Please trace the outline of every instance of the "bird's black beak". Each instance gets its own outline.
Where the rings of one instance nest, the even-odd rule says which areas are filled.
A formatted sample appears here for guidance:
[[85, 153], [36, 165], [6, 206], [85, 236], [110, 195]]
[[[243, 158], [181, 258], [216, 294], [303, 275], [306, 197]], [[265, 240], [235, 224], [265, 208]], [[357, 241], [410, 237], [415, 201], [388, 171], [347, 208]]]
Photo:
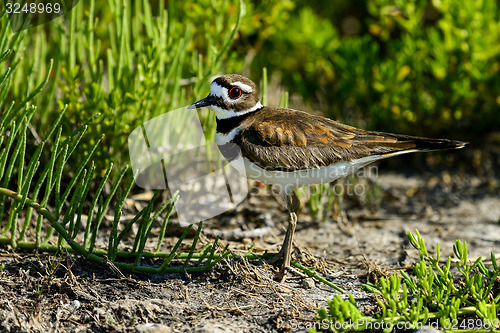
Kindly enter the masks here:
[[213, 100], [211, 96], [209, 94], [209, 96], [188, 106], [188, 109], [194, 109], [208, 106], [213, 104]]

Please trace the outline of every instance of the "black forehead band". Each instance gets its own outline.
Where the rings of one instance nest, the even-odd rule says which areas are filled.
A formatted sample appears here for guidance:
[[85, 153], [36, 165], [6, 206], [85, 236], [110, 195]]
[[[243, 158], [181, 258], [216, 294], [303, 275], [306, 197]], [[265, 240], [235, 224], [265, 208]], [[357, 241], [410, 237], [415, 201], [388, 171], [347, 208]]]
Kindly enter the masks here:
[[232, 88], [234, 86], [232, 85], [220, 77], [218, 78], [216, 78], [213, 82], [217, 83], [220, 86], [228, 89], [228, 90]]

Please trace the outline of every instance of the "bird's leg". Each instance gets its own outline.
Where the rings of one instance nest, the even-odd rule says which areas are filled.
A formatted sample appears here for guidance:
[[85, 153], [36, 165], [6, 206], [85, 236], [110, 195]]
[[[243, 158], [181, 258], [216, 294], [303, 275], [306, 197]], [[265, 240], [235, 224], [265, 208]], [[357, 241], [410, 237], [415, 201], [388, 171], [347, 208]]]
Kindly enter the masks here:
[[[280, 259], [285, 257], [286, 244], [289, 244], [289, 239], [292, 234], [293, 236], [293, 231], [292, 233], [291, 228], [292, 226], [290, 222], [289, 222], [285, 236], [283, 244], [279, 252], [270, 259], [265, 261], [269, 264], [273, 264], [279, 260]], [[291, 216], [290, 214], [290, 218], [291, 220]]]
[[283, 245], [278, 253], [277, 253], [270, 259], [265, 261], [269, 264], [273, 264], [279, 260], [279, 259], [284, 258], [284, 248], [285, 250], [284, 244], [288, 244], [289, 232], [290, 224], [287, 229], [287, 230], [283, 244]]
[[291, 255], [293, 244], [293, 238], [297, 222], [297, 214], [300, 204], [300, 202], [294, 191], [288, 195], [283, 195], [288, 207], [290, 217], [288, 226], [285, 238], [281, 249], [277, 256], [283, 256], [284, 260], [282, 266], [280, 270], [274, 278], [278, 281], [283, 281], [286, 271], [290, 266], [291, 259]]
[[[290, 218], [283, 244], [279, 252], [270, 259], [265, 261], [269, 264], [273, 264], [280, 259], [285, 257], [286, 244], [292, 243], [293, 239], [290, 241], [290, 237], [294, 238], [293, 237], [295, 227], [296, 223], [294, 224], [291, 223], [292, 218], [292, 211], [295, 212], [295, 221], [297, 220], [296, 211], [297, 213], [300, 203], [294, 192], [292, 195], [282, 195], [287, 205], [288, 210], [290, 215]], [[291, 229], [293, 225], [293, 230]]]

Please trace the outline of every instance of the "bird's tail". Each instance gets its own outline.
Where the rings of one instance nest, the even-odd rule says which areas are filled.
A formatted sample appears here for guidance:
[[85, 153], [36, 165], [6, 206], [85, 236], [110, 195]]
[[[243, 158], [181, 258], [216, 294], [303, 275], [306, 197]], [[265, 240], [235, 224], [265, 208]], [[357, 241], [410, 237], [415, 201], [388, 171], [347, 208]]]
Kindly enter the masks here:
[[451, 149], [460, 149], [469, 143], [468, 142], [462, 141], [443, 139], [437, 139], [404, 135], [396, 134], [391, 134], [391, 136], [397, 139], [397, 142], [406, 147], [402, 149], [389, 152], [383, 154], [384, 157], [388, 157], [401, 154], [413, 152], [424, 151], [444, 150]]

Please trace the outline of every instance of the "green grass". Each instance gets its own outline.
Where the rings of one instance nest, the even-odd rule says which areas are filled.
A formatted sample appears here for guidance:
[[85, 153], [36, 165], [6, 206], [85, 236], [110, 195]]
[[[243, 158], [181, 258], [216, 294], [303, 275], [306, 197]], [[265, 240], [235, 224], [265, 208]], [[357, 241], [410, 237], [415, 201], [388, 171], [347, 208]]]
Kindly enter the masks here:
[[[191, 249], [187, 255], [176, 252], [192, 227], [188, 227], [169, 252], [160, 252], [166, 226], [175, 203], [176, 195], [164, 202], [158, 203], [158, 191], [146, 206], [118, 231], [118, 224], [124, 223], [120, 220], [124, 203], [133, 184], [133, 180], [129, 181], [124, 190], [119, 187], [124, 176], [130, 170], [124, 166], [117, 179], [105, 194], [102, 190], [114, 165], [110, 165], [97, 187], [90, 191], [96, 167], [90, 160], [99, 142], [79, 160], [77, 168], [66, 174], [63, 172], [87, 128], [93, 121], [77, 129], [63, 141], [61, 137], [62, 129], [58, 120], [41, 143], [37, 147], [31, 157], [27, 157], [27, 128], [34, 109], [27, 106], [24, 111], [14, 117], [10, 123], [5, 123], [9, 113], [0, 116], [0, 122], [3, 126], [0, 141], [5, 142], [0, 155], [0, 169], [7, 171], [1, 173], [0, 200], [1, 207], [0, 216], [0, 243], [8, 244], [15, 248], [55, 252], [64, 247], [78, 253], [90, 261], [103, 264], [109, 259], [119, 268], [153, 273], [164, 272], [197, 272], [210, 269], [229, 254], [226, 249], [216, 255], [217, 239], [195, 255], [195, 251], [202, 224], [200, 223], [191, 244]], [[152, 238], [151, 229], [163, 212], [163, 217], [160, 227], [162, 231], [157, 238], [154, 249], [146, 251], [146, 242]], [[139, 227], [134, 239], [132, 250], [125, 252], [120, 249], [134, 223]], [[113, 221], [111, 230], [103, 230], [101, 226], [105, 213], [111, 210], [109, 205], [113, 199], [115, 204]], [[105, 233], [108, 240], [108, 249], [96, 249], [97, 233]], [[141, 263], [144, 257], [161, 259], [156, 268]], [[43, 153], [47, 154], [49, 162], [44, 165], [39, 177], [33, 176], [42, 165], [40, 160]], [[45, 149], [44, 143], [55, 134], [52, 150]], [[172, 266], [173, 259], [181, 260], [182, 266]], [[17, 182], [17, 190], [9, 190], [9, 184]], [[36, 222], [31, 219], [33, 210], [37, 212]], [[17, 166], [17, 177], [13, 177], [13, 166]], [[87, 218], [86, 225], [82, 226], [84, 214]], [[32, 229], [31, 237], [27, 236], [27, 229]], [[199, 260], [194, 264], [190, 261], [194, 258]], [[53, 231], [57, 231], [57, 237], [53, 237]]]
[[[408, 232], [408, 238], [412, 246], [419, 251], [420, 261], [413, 265], [413, 274], [402, 271], [387, 278], [382, 277], [376, 284], [369, 283], [362, 286], [365, 290], [374, 294], [380, 310], [374, 315], [365, 315], [358, 307], [353, 297], [349, 292], [349, 299], [344, 299], [338, 294], [328, 301], [328, 308], [320, 308], [317, 317], [320, 323], [316, 327], [337, 332], [363, 331], [372, 328], [384, 328], [387, 333], [397, 328], [415, 329], [427, 325], [443, 329], [447, 332], [457, 332], [476, 331], [487, 332], [498, 331], [500, 324], [498, 313], [500, 308], [499, 277], [500, 272], [497, 264], [495, 254], [491, 253], [491, 268], [487, 268], [480, 256], [473, 262], [468, 262], [467, 243], [457, 240], [453, 248], [456, 263], [452, 267], [452, 258], [448, 257], [443, 265], [440, 256], [439, 242], [437, 245], [435, 257], [428, 253], [424, 241], [416, 229], [415, 234]], [[317, 332], [314, 327], [310, 332]]]
[[[234, 38], [242, 15], [242, 4], [223, 1], [212, 5], [226, 10], [235, 9], [230, 30], [219, 23], [217, 27], [219, 33], [207, 39], [206, 54], [186, 51], [213, 30], [212, 26], [198, 26], [175, 15], [175, 11], [189, 8], [175, 8], [172, 2], [167, 10], [161, 3], [153, 9], [147, 1], [110, 1], [106, 4], [91, 1], [86, 7], [82, 1], [68, 14], [46, 25], [18, 33], [11, 33], [5, 11], [0, 16], [0, 62], [2, 66], [0, 85], [0, 233], [0, 243], [9, 244], [14, 248], [54, 252], [63, 247], [81, 255], [88, 260], [103, 264], [109, 259], [119, 268], [150, 272], [191, 272], [208, 270], [229, 254], [225, 249], [218, 249], [217, 240], [196, 252], [201, 223], [187, 253], [182, 253], [179, 248], [191, 228], [187, 229], [167, 253], [164, 232], [175, 203], [175, 196], [161, 203], [158, 192], [136, 216], [119, 228], [125, 201], [134, 184], [128, 161], [126, 145], [129, 131], [151, 117], [183, 105], [200, 91], [212, 74], [218, 72], [227, 54], [229, 45]], [[138, 231], [134, 236], [132, 250], [123, 251], [127, 233], [135, 223]], [[151, 240], [153, 227], [159, 227], [162, 232], [153, 243], [153, 249], [146, 246]], [[106, 214], [114, 215], [111, 228], [103, 228], [102, 223]], [[143, 258], [158, 258], [157, 268], [142, 264]], [[107, 248], [99, 248], [95, 242], [99, 239], [107, 239]], [[183, 78], [187, 75], [199, 78], [187, 84]]]
[[[9, 105], [8, 101], [15, 101], [15, 114], [28, 101], [38, 109], [34, 116], [33, 131], [42, 136], [62, 110], [66, 108], [61, 124], [66, 131], [80, 126], [90, 118], [99, 113], [100, 117], [87, 131], [80, 144], [81, 151], [89, 150], [97, 141], [101, 142], [95, 153], [97, 174], [102, 175], [110, 161], [122, 168], [128, 161], [127, 137], [132, 130], [151, 118], [188, 104], [206, 94], [211, 77], [220, 73], [229, 54], [229, 48], [234, 40], [244, 13], [242, 2], [225, 0], [205, 2], [208, 11], [199, 11], [202, 4], [170, 2], [166, 9], [162, 0], [153, 6], [150, 1], [113, 0], [101, 2], [80, 2], [66, 15], [47, 24], [18, 33], [9, 33], [7, 18], [3, 15], [1, 30], [3, 35], [0, 45], [0, 54], [8, 56], [6, 65], [13, 72], [9, 76], [10, 90], [3, 92], [2, 105]], [[220, 12], [214, 21], [205, 20], [209, 10]], [[215, 122], [207, 120], [206, 125], [208, 133]], [[40, 94], [35, 88], [43, 81], [43, 90]], [[111, 180], [117, 176], [111, 173]]]

